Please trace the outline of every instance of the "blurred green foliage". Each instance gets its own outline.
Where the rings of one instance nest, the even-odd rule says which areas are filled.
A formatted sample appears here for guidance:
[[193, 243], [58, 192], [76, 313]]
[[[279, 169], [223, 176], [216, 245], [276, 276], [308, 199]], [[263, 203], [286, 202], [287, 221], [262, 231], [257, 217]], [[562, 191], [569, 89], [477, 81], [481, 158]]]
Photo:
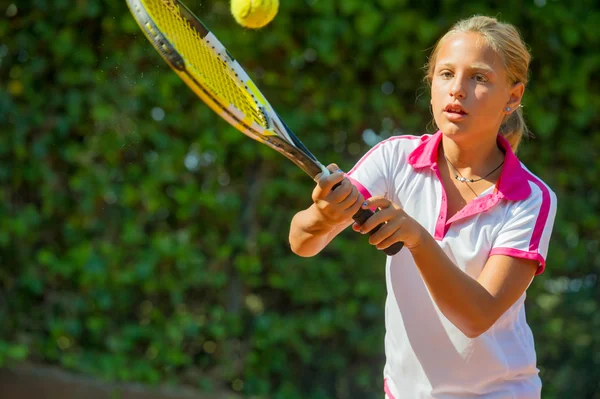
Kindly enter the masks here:
[[[242, 136], [209, 111], [169, 69], [139, 31], [123, 0], [32, 0], [0, 8], [0, 334], [0, 365], [24, 359], [48, 363], [109, 380], [189, 384], [208, 391], [224, 387], [255, 398], [375, 398], [382, 393], [384, 258], [359, 236], [347, 231], [316, 258], [304, 259], [292, 255], [286, 238], [293, 213], [309, 205], [313, 182], [282, 156]], [[519, 157], [558, 193], [559, 207], [546, 272], [532, 283], [528, 299], [528, 317], [535, 334], [545, 398], [600, 398], [599, 240], [600, 196], [598, 189], [600, 134], [600, 8], [593, 0], [426, 1], [393, 0], [283, 1], [274, 23], [257, 32], [236, 26], [225, 1], [186, 2], [206, 23], [244, 66], [291, 127], [320, 158], [348, 170], [372, 144], [391, 135], [431, 131], [428, 92], [422, 81], [422, 67], [435, 40], [457, 19], [477, 13], [495, 15], [519, 27], [533, 54], [530, 85], [524, 100], [526, 117], [536, 137], [523, 143]]]

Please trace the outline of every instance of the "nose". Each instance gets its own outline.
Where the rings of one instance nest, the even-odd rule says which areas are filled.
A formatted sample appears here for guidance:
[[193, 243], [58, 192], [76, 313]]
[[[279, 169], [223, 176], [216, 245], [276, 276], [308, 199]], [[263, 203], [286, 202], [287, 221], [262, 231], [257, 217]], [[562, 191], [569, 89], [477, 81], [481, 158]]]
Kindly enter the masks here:
[[450, 96], [456, 98], [465, 98], [466, 94], [465, 88], [461, 78], [458, 76], [456, 76], [453, 81], [450, 87]]

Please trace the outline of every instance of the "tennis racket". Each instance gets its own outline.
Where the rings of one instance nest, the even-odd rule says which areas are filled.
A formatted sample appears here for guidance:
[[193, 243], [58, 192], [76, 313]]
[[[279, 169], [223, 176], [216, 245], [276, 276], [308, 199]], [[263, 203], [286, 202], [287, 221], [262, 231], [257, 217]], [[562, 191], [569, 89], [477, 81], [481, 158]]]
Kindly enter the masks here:
[[[329, 175], [329, 171], [300, 141], [285, 124], [240, 65], [220, 42], [184, 4], [177, 0], [126, 0], [130, 10], [138, 25], [155, 48], [175, 72], [210, 108], [238, 130], [253, 139], [268, 146], [284, 155], [314, 179], [321, 172], [323, 176]], [[361, 226], [374, 212], [362, 208], [352, 217]], [[400, 242], [383, 250], [388, 255], [394, 255], [404, 246]], [[370, 234], [375, 232], [384, 224], [379, 224]]]

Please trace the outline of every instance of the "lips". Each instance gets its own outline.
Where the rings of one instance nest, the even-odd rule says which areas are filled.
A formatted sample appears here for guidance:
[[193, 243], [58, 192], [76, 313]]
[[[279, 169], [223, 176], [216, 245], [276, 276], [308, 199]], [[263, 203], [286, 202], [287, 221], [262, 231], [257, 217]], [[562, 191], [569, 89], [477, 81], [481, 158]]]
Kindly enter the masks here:
[[447, 120], [454, 123], [458, 123], [465, 119], [468, 113], [464, 109], [461, 105], [457, 104], [448, 104], [444, 109], [444, 114]]
[[467, 115], [467, 113], [464, 109], [463, 107], [458, 104], [449, 104], [444, 108], [444, 112], [446, 112], [450, 114]]

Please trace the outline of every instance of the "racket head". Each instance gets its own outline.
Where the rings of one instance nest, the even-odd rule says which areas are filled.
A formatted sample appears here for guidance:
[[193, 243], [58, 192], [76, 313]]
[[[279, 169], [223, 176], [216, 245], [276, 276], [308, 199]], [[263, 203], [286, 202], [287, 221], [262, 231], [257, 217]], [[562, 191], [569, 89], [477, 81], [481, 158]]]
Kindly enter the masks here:
[[291, 131], [279, 117], [272, 107], [245, 71], [209, 29], [179, 0], [126, 0], [130, 10], [139, 27], [156, 50], [185, 83], [214, 111], [238, 130], [253, 139], [269, 146], [287, 157], [314, 179], [318, 173], [328, 174], [328, 171]]

